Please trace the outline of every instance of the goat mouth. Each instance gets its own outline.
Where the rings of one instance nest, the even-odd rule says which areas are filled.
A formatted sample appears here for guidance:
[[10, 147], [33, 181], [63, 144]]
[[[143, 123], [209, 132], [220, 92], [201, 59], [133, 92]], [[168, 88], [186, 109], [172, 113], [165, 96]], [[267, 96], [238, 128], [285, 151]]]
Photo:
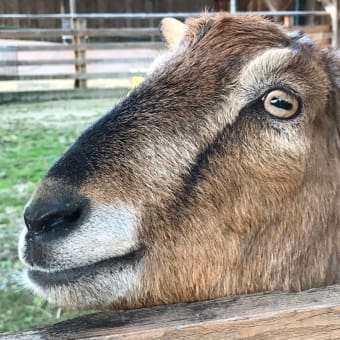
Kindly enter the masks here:
[[145, 247], [141, 247], [122, 256], [110, 258], [87, 265], [83, 266], [50, 272], [31, 269], [27, 271], [28, 277], [31, 281], [42, 288], [51, 288], [54, 286], [69, 285], [83, 279], [86, 280], [91, 280], [95, 279], [95, 276], [102, 273], [111, 274], [118, 273], [124, 270], [124, 268], [134, 266], [141, 260], [145, 252]]

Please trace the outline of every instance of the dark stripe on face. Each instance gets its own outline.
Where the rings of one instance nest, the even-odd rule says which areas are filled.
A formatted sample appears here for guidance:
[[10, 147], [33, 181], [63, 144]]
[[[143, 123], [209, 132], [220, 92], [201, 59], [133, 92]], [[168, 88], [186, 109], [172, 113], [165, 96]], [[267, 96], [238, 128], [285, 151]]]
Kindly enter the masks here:
[[179, 202], [185, 205], [190, 203], [191, 199], [195, 198], [196, 192], [196, 188], [199, 184], [201, 180], [205, 179], [205, 171], [209, 169], [210, 163], [210, 159], [216, 154], [221, 154], [225, 148], [225, 144], [229, 135], [231, 134], [232, 128], [229, 124], [223, 130], [218, 133], [213, 141], [204, 149], [199, 153], [197, 155], [195, 159], [191, 164], [189, 172], [183, 176], [183, 186], [181, 192], [177, 197], [179, 197]]
[[[249, 133], [251, 126], [257, 126], [258, 130], [263, 128], [272, 129], [269, 119], [263, 114], [263, 109], [256, 107], [249, 107], [245, 106], [239, 113], [232, 125], [228, 124], [219, 132], [211, 143], [207, 147], [197, 154], [196, 158], [191, 164], [189, 172], [182, 177], [183, 185], [180, 192], [176, 195], [177, 199], [175, 210], [180, 205], [190, 205], [197, 193], [197, 188], [202, 180], [211, 175], [208, 172], [210, 167], [216, 167], [216, 163], [211, 165], [217, 158], [222, 159], [226, 159], [226, 153], [234, 152], [234, 146], [236, 145], [242, 149], [242, 145], [245, 139], [245, 134]], [[234, 154], [229, 158], [236, 162], [240, 161]]]

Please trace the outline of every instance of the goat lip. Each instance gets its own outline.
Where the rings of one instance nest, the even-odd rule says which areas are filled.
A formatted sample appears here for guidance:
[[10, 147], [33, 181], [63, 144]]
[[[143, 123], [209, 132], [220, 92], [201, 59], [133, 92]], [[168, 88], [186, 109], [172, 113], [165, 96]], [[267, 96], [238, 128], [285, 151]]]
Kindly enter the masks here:
[[132, 266], [141, 260], [145, 252], [145, 247], [140, 247], [122, 256], [107, 259], [84, 266], [71, 268], [63, 270], [50, 272], [30, 269], [27, 273], [30, 280], [37, 285], [44, 288], [61, 285], [67, 285], [75, 282], [83, 278], [92, 279], [98, 274], [105, 271], [111, 272], [115, 271], [119, 271], [126, 266]]

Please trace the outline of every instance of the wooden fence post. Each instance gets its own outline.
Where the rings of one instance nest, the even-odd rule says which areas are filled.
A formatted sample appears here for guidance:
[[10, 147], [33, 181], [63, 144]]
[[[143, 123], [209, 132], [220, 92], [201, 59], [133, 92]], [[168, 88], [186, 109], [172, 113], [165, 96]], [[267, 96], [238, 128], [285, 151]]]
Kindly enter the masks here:
[[340, 44], [339, 27], [339, 17], [338, 12], [340, 8], [340, 1], [338, 0], [322, 0], [324, 7], [331, 17], [332, 31], [331, 45], [335, 48], [339, 48]]
[[83, 89], [87, 87], [87, 79], [84, 77], [86, 73], [86, 49], [85, 44], [86, 38], [84, 34], [85, 29], [87, 24], [86, 19], [80, 18], [74, 18], [73, 21], [74, 36], [73, 38], [74, 42], [74, 46], [75, 68], [76, 76], [75, 83], [74, 87]]

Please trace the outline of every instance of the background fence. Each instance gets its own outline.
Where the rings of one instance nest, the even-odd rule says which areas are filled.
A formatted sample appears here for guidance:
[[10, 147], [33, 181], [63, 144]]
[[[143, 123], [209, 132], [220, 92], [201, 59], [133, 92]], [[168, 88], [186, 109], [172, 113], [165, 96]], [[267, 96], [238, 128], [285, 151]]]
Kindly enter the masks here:
[[[106, 13], [98, 14], [94, 13], [86, 14], [0, 14], [0, 20], [14, 20], [15, 24], [23, 20], [29, 20], [33, 27], [5, 27], [0, 30], [0, 84], [6, 81], [6, 85], [0, 86], [0, 92], [13, 90], [11, 84], [15, 81], [16, 86], [14, 90], [27, 90], [25, 86], [19, 84], [30, 84], [33, 89], [41, 83], [41, 89], [101, 87], [129, 87], [135, 85], [144, 77], [151, 62], [165, 47], [159, 33], [159, 24], [161, 19], [165, 17], [175, 17], [181, 19], [192, 16], [196, 16], [201, 13], [177, 13]], [[337, 45], [337, 25], [327, 24], [335, 22], [329, 12], [323, 11], [273, 11], [269, 12], [256, 12], [256, 14], [274, 17], [284, 17], [286, 26], [293, 26], [293, 18], [300, 17], [320, 17], [326, 24], [320, 25], [295, 26], [291, 28], [302, 30], [318, 41], [322, 46]], [[51, 23], [48, 28], [36, 28], [33, 23], [38, 20]], [[111, 27], [94, 27], [93, 22], [112, 22]], [[123, 18], [129, 26], [123, 27], [116, 27], [115, 21], [122, 22]], [[148, 23], [137, 28], [133, 21]], [[238, 15], [242, 15], [246, 12], [234, 12]], [[144, 27], [151, 24], [154, 26]]]

